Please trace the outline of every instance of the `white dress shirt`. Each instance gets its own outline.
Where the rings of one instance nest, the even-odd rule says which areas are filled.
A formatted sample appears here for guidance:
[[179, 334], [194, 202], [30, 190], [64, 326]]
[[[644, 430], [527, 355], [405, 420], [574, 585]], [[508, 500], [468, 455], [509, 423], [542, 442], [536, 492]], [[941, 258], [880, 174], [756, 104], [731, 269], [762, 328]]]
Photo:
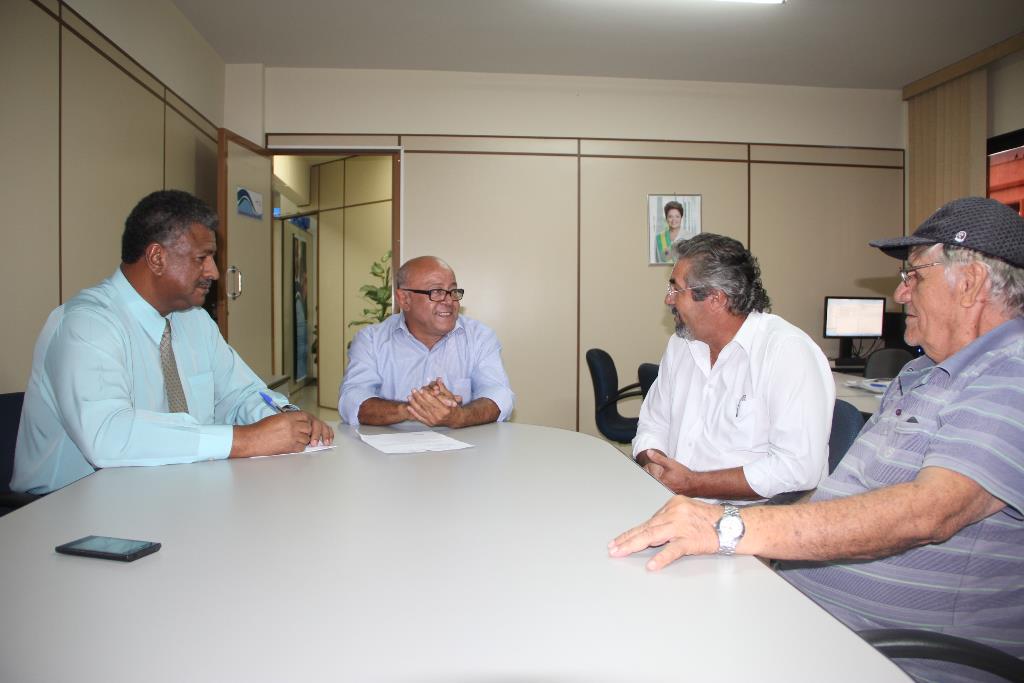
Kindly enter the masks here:
[[672, 336], [661, 362], [658, 376], [642, 405], [637, 435], [633, 442], [633, 456], [644, 450], [656, 448], [695, 471], [713, 471], [741, 466], [750, 488], [766, 499], [783, 492], [813, 489], [828, 470], [828, 445], [835, 394], [834, 382], [825, 355], [807, 334], [774, 314], [750, 313], [733, 339], [722, 350], [712, 368], [708, 344]]

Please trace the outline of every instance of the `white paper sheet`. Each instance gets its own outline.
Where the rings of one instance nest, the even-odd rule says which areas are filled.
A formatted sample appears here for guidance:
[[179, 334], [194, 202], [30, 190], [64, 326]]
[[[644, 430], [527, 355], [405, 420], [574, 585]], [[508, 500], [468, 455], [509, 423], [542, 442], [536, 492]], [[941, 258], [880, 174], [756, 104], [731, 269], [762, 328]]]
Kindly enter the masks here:
[[260, 456], [255, 456], [250, 459], [255, 459], [271, 457], [278, 457], [278, 455], [291, 455], [305, 453], [312, 453], [332, 449], [336, 447], [336, 444], [326, 445], [321, 444], [315, 446], [311, 445], [306, 447], [303, 451], [299, 451], [291, 453]]
[[382, 452], [394, 454], [403, 453], [433, 452], [463, 449], [472, 447], [472, 445], [449, 437], [440, 433], [427, 430], [428, 431], [398, 432], [371, 435], [359, 434], [362, 441]]

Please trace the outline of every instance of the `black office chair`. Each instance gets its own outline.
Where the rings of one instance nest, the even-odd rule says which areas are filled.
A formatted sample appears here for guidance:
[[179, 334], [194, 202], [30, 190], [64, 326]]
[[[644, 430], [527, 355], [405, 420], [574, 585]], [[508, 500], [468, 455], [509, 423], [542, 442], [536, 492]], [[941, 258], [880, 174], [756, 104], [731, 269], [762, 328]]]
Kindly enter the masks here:
[[900, 348], [883, 348], [872, 352], [867, 358], [864, 371], [864, 376], [871, 379], [884, 378], [893, 378], [897, 376], [902, 368], [915, 357], [910, 351]]
[[11, 492], [9, 485], [13, 470], [14, 455], [24, 396], [23, 391], [14, 393], [0, 394], [0, 516], [12, 511], [34, 500], [39, 497], [31, 494]]
[[[829, 442], [828, 469], [829, 475], [835, 470], [842, 458], [855, 441], [865, 422], [863, 414], [853, 405], [840, 399], [836, 399], [834, 407]], [[777, 505], [791, 503], [804, 495], [807, 491], [792, 491], [779, 494], [768, 500], [768, 504]]]
[[654, 382], [657, 378], [660, 365], [652, 363], [641, 363], [638, 368], [638, 378], [642, 395], [645, 399]]
[[1024, 661], [995, 648], [963, 638], [935, 632], [907, 629], [873, 629], [859, 632], [860, 636], [883, 654], [892, 659], [922, 659], [944, 661], [963, 665], [992, 674], [1017, 683], [1024, 681]]
[[586, 358], [594, 386], [595, 398], [595, 418], [598, 429], [602, 435], [611, 440], [622, 443], [630, 443], [637, 433], [638, 418], [623, 417], [618, 411], [617, 402], [625, 398], [641, 395], [640, 384], [634, 383], [621, 388], [618, 387], [618, 377], [614, 362], [608, 353], [600, 349], [591, 349], [586, 352]]

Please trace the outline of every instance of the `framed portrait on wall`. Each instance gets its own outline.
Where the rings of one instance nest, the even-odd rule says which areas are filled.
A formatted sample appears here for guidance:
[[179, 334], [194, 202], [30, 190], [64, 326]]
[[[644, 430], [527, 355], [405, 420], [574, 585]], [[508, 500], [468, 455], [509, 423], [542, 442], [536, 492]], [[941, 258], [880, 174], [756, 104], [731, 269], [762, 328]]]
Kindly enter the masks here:
[[701, 194], [649, 194], [647, 208], [648, 237], [649, 241], [649, 265], [669, 265], [673, 264], [672, 246], [675, 242], [688, 239], [701, 232]]

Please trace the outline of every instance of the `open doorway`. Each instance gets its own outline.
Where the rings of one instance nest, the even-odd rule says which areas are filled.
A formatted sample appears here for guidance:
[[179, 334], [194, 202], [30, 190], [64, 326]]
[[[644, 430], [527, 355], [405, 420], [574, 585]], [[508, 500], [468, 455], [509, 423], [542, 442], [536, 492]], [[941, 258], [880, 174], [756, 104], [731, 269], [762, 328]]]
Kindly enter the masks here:
[[275, 365], [288, 379], [288, 393], [318, 407], [322, 413], [336, 409], [340, 384], [347, 362], [348, 345], [358, 329], [390, 315], [393, 298], [392, 260], [398, 260], [398, 152], [319, 152], [279, 154], [274, 155], [273, 194], [274, 309]]

